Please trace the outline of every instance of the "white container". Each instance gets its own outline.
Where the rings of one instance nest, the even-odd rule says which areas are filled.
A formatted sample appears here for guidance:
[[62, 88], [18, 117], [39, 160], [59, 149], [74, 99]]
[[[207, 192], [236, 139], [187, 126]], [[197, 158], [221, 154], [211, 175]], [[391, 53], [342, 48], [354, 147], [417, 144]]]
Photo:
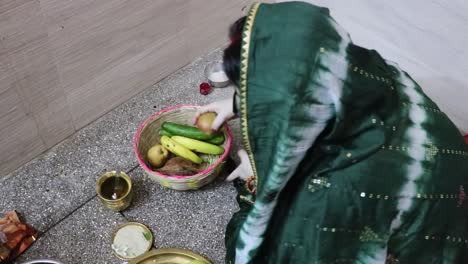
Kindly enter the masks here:
[[230, 82], [230, 81], [224, 70], [222, 62], [218, 61], [216, 61], [208, 64], [205, 69], [205, 76], [208, 80], [211, 86], [217, 88], [223, 88], [228, 86]]

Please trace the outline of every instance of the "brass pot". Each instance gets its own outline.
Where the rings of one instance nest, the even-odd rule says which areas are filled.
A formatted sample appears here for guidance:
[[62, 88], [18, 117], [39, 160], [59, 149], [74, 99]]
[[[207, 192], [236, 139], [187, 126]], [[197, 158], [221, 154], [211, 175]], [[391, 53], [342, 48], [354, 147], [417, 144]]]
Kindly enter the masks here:
[[105, 173], [98, 179], [96, 187], [96, 191], [99, 198], [104, 205], [106, 207], [114, 211], [121, 211], [126, 209], [130, 205], [132, 198], [133, 194], [132, 183], [131, 179], [126, 173], [119, 171], [110, 171]]

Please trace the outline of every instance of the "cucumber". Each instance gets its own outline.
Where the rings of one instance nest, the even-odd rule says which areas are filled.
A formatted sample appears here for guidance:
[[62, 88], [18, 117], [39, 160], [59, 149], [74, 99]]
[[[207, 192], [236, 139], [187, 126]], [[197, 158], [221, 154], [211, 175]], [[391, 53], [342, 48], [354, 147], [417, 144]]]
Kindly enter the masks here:
[[[169, 122], [164, 122], [162, 128], [159, 132], [159, 136], [166, 136], [171, 137], [175, 135], [183, 136], [194, 139], [205, 141], [212, 144], [219, 145], [223, 144], [225, 140], [224, 133], [220, 132], [210, 135], [205, 134], [204, 132], [195, 127], [177, 124]], [[202, 134], [202, 138], [197, 135]], [[167, 128], [168, 126], [172, 133]], [[190, 136], [194, 134], [196, 136]], [[202, 139], [203, 138], [209, 138], [207, 139]], [[189, 131], [189, 133], [186, 132]]]
[[165, 129], [161, 129], [159, 132], [160, 137], [161, 136], [166, 136], [171, 137], [174, 135], [172, 134], [166, 130]]
[[164, 122], [162, 126], [163, 129], [172, 134], [186, 137], [199, 140], [206, 140], [213, 139], [216, 135], [217, 134], [209, 135], [205, 134], [204, 132], [195, 127], [190, 126], [186, 125], [178, 124], [170, 122]]
[[225, 140], [224, 133], [220, 132], [215, 134], [216, 136], [213, 138], [205, 141], [212, 144], [219, 145], [223, 144]]

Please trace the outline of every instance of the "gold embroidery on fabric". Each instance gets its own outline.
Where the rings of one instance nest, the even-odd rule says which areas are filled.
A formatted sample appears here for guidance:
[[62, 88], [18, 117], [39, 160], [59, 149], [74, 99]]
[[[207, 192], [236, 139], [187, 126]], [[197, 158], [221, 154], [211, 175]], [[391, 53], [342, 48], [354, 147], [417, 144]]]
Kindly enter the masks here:
[[[453, 194], [443, 193], [418, 193], [414, 196], [406, 197], [405, 198], [413, 199], [428, 200], [459, 200], [460, 205], [460, 199], [464, 201], [466, 196], [463, 189], [462, 193]], [[328, 188], [326, 189], [337, 188], [341, 188], [331, 184], [329, 181], [329, 178], [323, 177], [315, 178], [309, 181], [308, 190], [311, 192], [315, 192], [321, 189]], [[361, 192], [355, 191], [355, 194], [364, 199], [379, 200], [386, 200], [384, 201], [393, 200], [397, 200], [403, 197], [398, 196], [392, 196], [380, 193], [371, 192]]]
[[427, 148], [426, 155], [428, 160], [434, 160], [434, 157], [439, 153], [439, 149], [434, 145], [435, 144], [429, 143], [429, 147]]
[[386, 240], [379, 235], [370, 228], [370, 227], [366, 226], [362, 229], [358, 230], [352, 229], [333, 227], [325, 227], [317, 225], [316, 228], [321, 232], [326, 232], [335, 233], [339, 232], [344, 233], [350, 233], [354, 234], [359, 235], [359, 240], [362, 242], [386, 242]]
[[241, 103], [241, 111], [242, 119], [241, 117], [242, 135], [243, 141], [251, 163], [255, 179], [255, 189], [258, 184], [258, 180], [256, 167], [248, 135], [247, 116], [247, 101], [246, 97], [247, 93], [248, 63], [250, 44], [250, 40], [255, 17], [258, 9], [261, 3], [254, 3], [247, 16], [242, 40], [241, 57], [240, 81]]
[[[349, 64], [349, 68], [350, 68], [355, 72], [359, 72], [359, 74], [371, 79], [381, 81], [387, 84], [391, 84], [391, 80], [387, 78], [380, 76], [375, 75], [355, 65], [351, 64]], [[392, 85], [391, 89], [393, 90], [394, 88]]]
[[[429, 143], [427, 147], [425, 147], [425, 151], [426, 151], [425, 155], [427, 160], [433, 160], [435, 156], [442, 154], [458, 155], [467, 156], [468, 156], [468, 152], [462, 150], [446, 149], [440, 148], [433, 144], [434, 143]], [[411, 148], [409, 146], [399, 145], [382, 145], [381, 148], [385, 150], [400, 151], [408, 152]], [[396, 131], [396, 126], [395, 129]]]
[[356, 230], [343, 228], [331, 227], [324, 227], [317, 225], [316, 224], [316, 229], [317, 229], [322, 232], [329, 232], [334, 233], [338, 232], [349, 233], [353, 233], [358, 234], [363, 231], [361, 230]]
[[240, 198], [240, 199], [247, 202], [252, 205], [254, 204], [254, 202], [245, 196], [242, 195], [238, 197]]
[[308, 190], [312, 192], [314, 192], [318, 190], [319, 189], [326, 188], [330, 188], [331, 186], [331, 182], [330, 184], [328, 178], [322, 177], [318, 177], [320, 178], [316, 178], [312, 179], [310, 183], [309, 182]]
[[[383, 238], [383, 236], [378, 234], [374, 231], [368, 226], [366, 226], [362, 229], [354, 229], [335, 227], [327, 227], [316, 225], [316, 229], [321, 232], [332, 233], [345, 233], [359, 235], [359, 240], [362, 242], [386, 242], [387, 240]], [[468, 238], [457, 236], [453, 236], [449, 235], [443, 236], [429, 235], [427, 234], [422, 236], [424, 240], [431, 241], [440, 241], [445, 240], [448, 242], [460, 244], [465, 244], [468, 248]], [[408, 236], [407, 232], [404, 236]]]
[[366, 226], [359, 236], [359, 240], [362, 242], [386, 242], [386, 240], [382, 238], [370, 228], [371, 227]]
[[432, 241], [437, 241], [446, 240], [446, 241], [460, 244], [461, 243], [466, 244], [468, 247], [468, 239], [460, 237], [447, 235], [448, 236], [439, 236], [429, 235], [425, 235], [424, 238], [425, 240]]
[[431, 112], [443, 114], [445, 112], [443, 112], [439, 109], [433, 107], [429, 107], [422, 104], [410, 102], [408, 101], [404, 101], [406, 102], [402, 102], [403, 106], [414, 105], [418, 106], [428, 111], [432, 111]]
[[[435, 200], [442, 199], [458, 199], [459, 197], [458, 195], [452, 194], [431, 193], [427, 194], [428, 193], [417, 193], [416, 196], [407, 197], [410, 198]], [[391, 199], [389, 200], [399, 199], [399, 197], [395, 196], [391, 196], [382, 194], [370, 193], [362, 192], [358, 192], [360, 197], [362, 198], [371, 199], [375, 199], [379, 200], [380, 199], [387, 200]]]

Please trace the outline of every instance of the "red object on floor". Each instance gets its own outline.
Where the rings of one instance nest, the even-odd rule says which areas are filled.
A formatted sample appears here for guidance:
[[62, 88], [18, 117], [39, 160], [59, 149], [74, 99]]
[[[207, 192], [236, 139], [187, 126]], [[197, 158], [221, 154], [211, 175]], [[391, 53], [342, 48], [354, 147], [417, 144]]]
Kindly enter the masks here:
[[468, 144], [468, 135], [467, 135], [464, 137], [467, 144]]
[[199, 87], [200, 89], [200, 93], [203, 95], [208, 95], [212, 90], [212, 88], [210, 84], [205, 82], [206, 83], [201, 83]]

